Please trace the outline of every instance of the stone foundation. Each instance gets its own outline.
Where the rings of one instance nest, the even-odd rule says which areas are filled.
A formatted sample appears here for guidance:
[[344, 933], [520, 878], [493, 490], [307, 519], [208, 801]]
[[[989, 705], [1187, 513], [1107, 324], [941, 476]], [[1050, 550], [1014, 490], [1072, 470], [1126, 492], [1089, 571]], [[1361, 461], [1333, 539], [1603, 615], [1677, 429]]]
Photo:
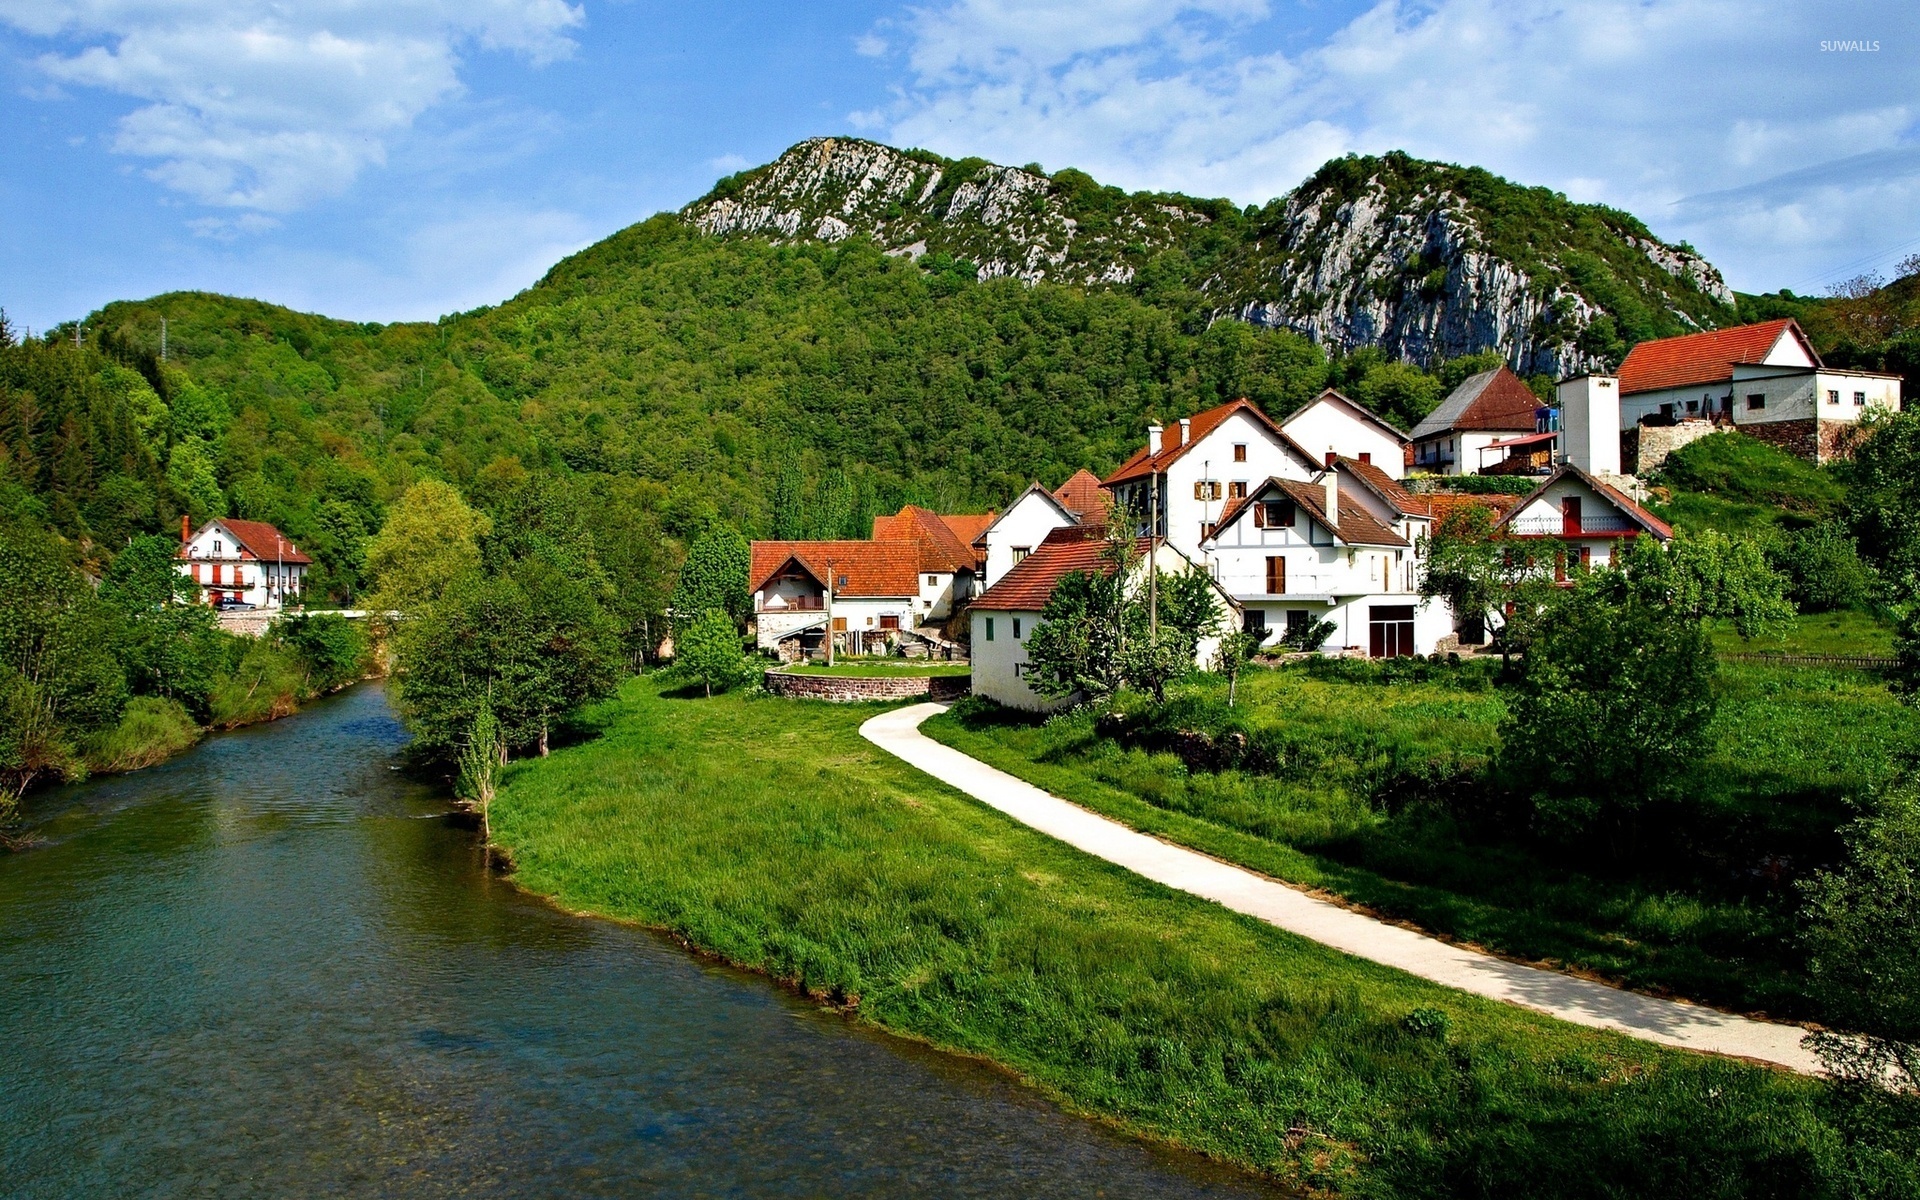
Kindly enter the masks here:
[[949, 702], [968, 695], [971, 690], [971, 676], [884, 676], [866, 677], [796, 674], [771, 668], [763, 674], [764, 687], [770, 694], [790, 698], [846, 702], [883, 701], [924, 698], [939, 702]]
[[1757, 422], [1738, 426], [1739, 431], [1819, 465], [1838, 459], [1851, 457], [1859, 431], [1857, 423], [1844, 421], [1826, 421], [1810, 418], [1775, 422]]
[[1724, 429], [1706, 420], [1688, 420], [1669, 426], [1636, 426], [1621, 432], [1621, 469], [1626, 475], [1643, 476], [1656, 472], [1673, 452], [1690, 443]]

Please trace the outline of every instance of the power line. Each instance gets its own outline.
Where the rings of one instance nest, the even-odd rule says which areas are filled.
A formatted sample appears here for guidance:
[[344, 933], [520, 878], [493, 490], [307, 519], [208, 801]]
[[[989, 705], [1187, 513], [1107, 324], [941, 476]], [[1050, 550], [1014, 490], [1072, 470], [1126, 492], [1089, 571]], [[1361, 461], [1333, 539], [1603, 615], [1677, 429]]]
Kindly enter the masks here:
[[[1878, 252], [1842, 264], [1820, 275], [1811, 277], [1801, 286], [1815, 286], [1822, 282], [1845, 276], [1863, 266], [1870, 266], [1904, 250], [1915, 247], [1920, 247], [1920, 237], [1915, 237]], [[1788, 289], [1797, 291], [1798, 287]]]

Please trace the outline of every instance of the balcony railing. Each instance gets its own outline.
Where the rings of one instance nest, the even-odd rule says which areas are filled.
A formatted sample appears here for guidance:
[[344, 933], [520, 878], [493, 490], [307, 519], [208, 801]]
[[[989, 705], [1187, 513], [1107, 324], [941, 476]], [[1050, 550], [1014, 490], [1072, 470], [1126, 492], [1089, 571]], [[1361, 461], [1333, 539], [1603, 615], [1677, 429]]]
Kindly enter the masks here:
[[763, 613], [778, 613], [799, 611], [810, 612], [822, 611], [824, 607], [823, 597], [808, 597], [802, 596], [782, 598], [779, 602], [764, 602], [756, 606], [756, 611]]
[[1590, 515], [1577, 518], [1558, 516], [1514, 519], [1508, 526], [1508, 532], [1518, 536], [1555, 536], [1559, 537], [1612, 536], [1637, 533], [1641, 527], [1623, 515]]

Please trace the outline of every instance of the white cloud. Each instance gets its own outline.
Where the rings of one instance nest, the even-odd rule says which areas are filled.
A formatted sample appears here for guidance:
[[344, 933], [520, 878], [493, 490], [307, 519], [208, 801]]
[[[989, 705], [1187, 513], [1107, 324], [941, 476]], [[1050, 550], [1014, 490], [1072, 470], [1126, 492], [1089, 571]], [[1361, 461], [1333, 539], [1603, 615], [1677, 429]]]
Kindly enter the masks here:
[[[1497, 0], [1383, 0], [1314, 44], [1282, 51], [1292, 17], [1258, 0], [1121, 0], [1098, 6], [1071, 0], [953, 0], [902, 19], [911, 78], [894, 108], [862, 116], [893, 140], [956, 153], [1081, 167], [1122, 186], [1175, 189], [1259, 203], [1285, 191], [1332, 155], [1393, 149], [1472, 165], [1635, 212], [1665, 237], [1691, 239], [1745, 289], [1791, 285], [1920, 223], [1920, 160], [1913, 157], [1920, 100], [1920, 58], [1904, 53], [1822, 54], [1822, 38], [1877, 38], [1893, 49], [1920, 32], [1920, 13], [1868, 0], [1808, 6], [1789, 0], [1573, 0], [1548, 7]], [[1687, 198], [1732, 191], [1711, 203]]]
[[296, 5], [269, 0], [0, 0], [0, 20], [30, 35], [80, 47], [48, 52], [37, 61], [46, 76], [59, 82], [101, 88], [148, 102], [121, 119], [112, 146], [121, 153], [158, 161], [149, 173], [156, 180], [205, 204], [283, 212], [345, 189], [363, 168], [384, 162], [388, 139], [406, 130], [421, 113], [458, 93], [460, 54], [470, 46], [521, 54], [538, 64], [566, 56], [573, 47], [567, 32], [582, 21], [582, 10], [561, 0], [304, 0]]
[[735, 173], [754, 165], [748, 158], [736, 153], [727, 153], [708, 160], [708, 164], [713, 170], [726, 174]]

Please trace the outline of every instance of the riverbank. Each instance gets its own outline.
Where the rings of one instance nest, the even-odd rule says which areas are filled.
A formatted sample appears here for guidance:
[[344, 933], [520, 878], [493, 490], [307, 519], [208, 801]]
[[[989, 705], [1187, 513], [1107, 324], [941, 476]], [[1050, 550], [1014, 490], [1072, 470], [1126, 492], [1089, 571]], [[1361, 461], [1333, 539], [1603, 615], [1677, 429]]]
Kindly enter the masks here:
[[982, 807], [858, 739], [857, 727], [879, 709], [740, 696], [676, 700], [641, 678], [597, 711], [602, 737], [514, 767], [492, 812], [497, 840], [513, 855], [516, 882], [567, 907], [660, 928], [706, 952], [790, 983], [885, 1029], [1003, 1064], [1061, 1102], [1139, 1133], [1191, 1147], [1292, 1183], [1355, 1196], [1901, 1194], [1920, 1193], [1913, 1128], [1857, 1122], [1842, 1096], [1821, 1083], [1580, 1029], [1355, 960], [1095, 861]]

